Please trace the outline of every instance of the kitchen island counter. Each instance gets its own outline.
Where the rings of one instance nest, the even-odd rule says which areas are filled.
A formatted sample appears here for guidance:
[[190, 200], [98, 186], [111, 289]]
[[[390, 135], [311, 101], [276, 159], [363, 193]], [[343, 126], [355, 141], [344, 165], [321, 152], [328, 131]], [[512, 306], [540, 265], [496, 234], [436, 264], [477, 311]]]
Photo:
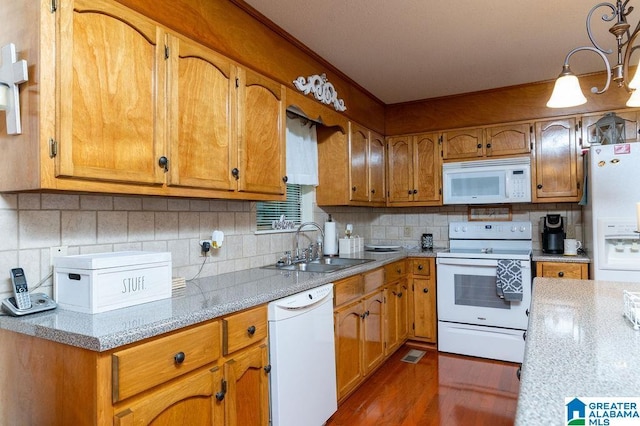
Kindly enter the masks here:
[[640, 330], [634, 330], [631, 322], [624, 317], [623, 290], [640, 291], [640, 283], [625, 283], [601, 281], [543, 278], [535, 278], [533, 288], [533, 298], [526, 345], [516, 417], [516, 425], [551, 424], [566, 424], [565, 407], [565, 397], [640, 397], [640, 377], [637, 373], [637, 368], [640, 363]]
[[98, 352], [105, 351], [246, 309], [250, 308], [350, 276], [368, 271], [408, 257], [435, 257], [438, 250], [423, 252], [419, 250], [402, 250], [397, 252], [379, 253], [361, 252], [343, 257], [371, 259], [375, 261], [330, 273], [314, 273], [255, 268], [248, 270], [197, 279], [188, 282], [186, 288], [176, 291], [171, 298], [97, 314], [86, 314], [58, 308], [52, 311], [18, 317], [0, 316], [0, 328]]

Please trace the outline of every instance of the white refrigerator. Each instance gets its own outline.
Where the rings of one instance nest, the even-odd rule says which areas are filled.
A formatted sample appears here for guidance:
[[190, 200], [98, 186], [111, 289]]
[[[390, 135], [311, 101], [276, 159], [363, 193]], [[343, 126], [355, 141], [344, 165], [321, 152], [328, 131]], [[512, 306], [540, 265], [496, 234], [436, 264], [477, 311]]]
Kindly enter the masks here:
[[614, 281], [636, 282], [640, 285], [640, 242], [636, 206], [640, 201], [640, 142], [631, 143], [591, 146], [588, 154], [587, 181], [587, 204], [584, 210], [585, 226], [585, 248], [592, 259], [590, 266], [590, 279]]

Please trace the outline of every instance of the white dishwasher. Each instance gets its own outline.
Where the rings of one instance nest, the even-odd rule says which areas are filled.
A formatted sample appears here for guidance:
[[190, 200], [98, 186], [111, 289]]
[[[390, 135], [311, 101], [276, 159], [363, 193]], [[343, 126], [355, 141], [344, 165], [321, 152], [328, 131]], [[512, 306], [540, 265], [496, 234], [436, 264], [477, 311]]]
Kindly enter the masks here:
[[322, 426], [337, 409], [336, 376], [333, 312], [333, 284], [327, 284], [322, 286], [281, 299], [272, 302], [268, 304], [269, 349], [271, 369], [270, 378], [271, 414], [273, 426]]

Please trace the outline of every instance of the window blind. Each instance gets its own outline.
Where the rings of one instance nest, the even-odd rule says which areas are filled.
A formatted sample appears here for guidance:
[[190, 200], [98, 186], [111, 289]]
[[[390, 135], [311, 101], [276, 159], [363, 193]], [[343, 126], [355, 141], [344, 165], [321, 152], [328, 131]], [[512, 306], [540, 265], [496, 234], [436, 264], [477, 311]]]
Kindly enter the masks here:
[[286, 221], [289, 221], [298, 226], [301, 222], [301, 209], [302, 185], [287, 184], [286, 189], [286, 201], [260, 201], [256, 203], [256, 211], [257, 229], [258, 231], [275, 229], [272, 226], [274, 221], [279, 222], [282, 215], [284, 215]]

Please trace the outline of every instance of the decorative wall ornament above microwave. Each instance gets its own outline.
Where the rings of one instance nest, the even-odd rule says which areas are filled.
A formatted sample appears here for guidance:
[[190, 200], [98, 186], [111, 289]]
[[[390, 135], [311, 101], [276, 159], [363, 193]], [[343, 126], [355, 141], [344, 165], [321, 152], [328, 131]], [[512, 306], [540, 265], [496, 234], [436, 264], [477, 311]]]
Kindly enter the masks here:
[[308, 76], [307, 81], [302, 75], [292, 82], [299, 91], [306, 95], [312, 92], [316, 99], [325, 104], [330, 105], [332, 104], [335, 110], [340, 111], [344, 111], [347, 109], [342, 99], [338, 99], [338, 95], [336, 90], [332, 83], [328, 82], [326, 74]]

